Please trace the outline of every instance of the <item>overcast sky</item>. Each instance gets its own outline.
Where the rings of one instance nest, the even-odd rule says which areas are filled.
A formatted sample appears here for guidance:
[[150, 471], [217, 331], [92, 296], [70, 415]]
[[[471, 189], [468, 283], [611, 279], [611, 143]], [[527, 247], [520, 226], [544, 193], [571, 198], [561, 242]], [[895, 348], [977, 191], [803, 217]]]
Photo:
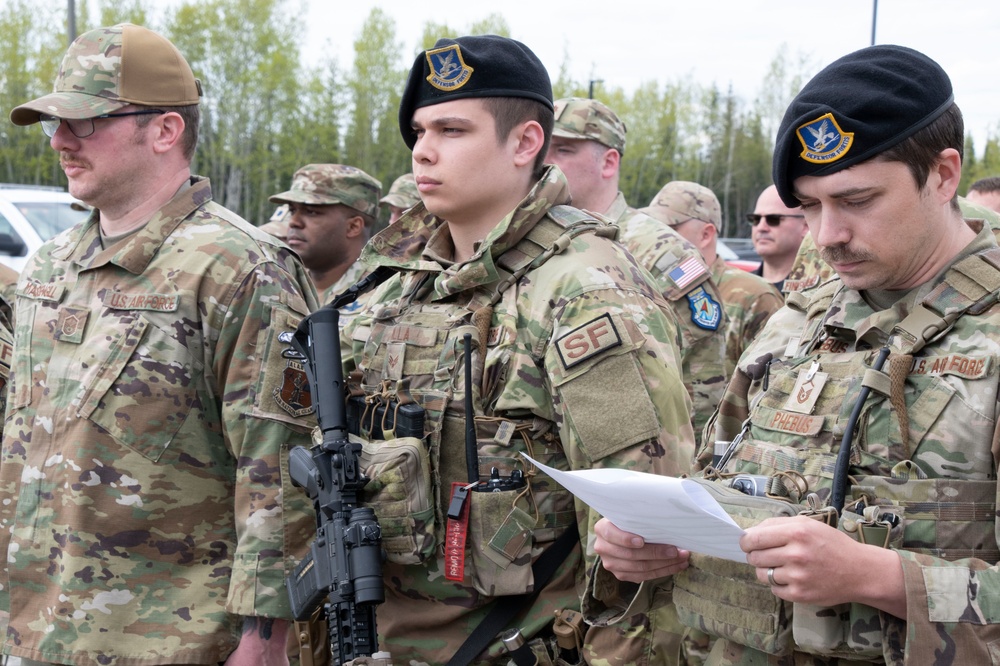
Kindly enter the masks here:
[[[873, 0], [659, 0], [617, 0], [605, 3], [555, 0], [428, 2], [417, 0], [384, 0], [346, 1], [311, 0], [307, 24], [307, 52], [332, 49], [343, 69], [353, 63], [353, 43], [372, 7], [380, 7], [396, 21], [396, 35], [403, 43], [406, 64], [412, 63], [425, 22], [432, 21], [460, 30], [496, 11], [505, 17], [513, 37], [527, 44], [540, 58], [554, 79], [568, 56], [571, 78], [585, 82], [595, 78], [630, 91], [646, 81], [668, 82], [687, 77], [701, 85], [717, 84], [723, 91], [730, 85], [746, 102], [753, 99], [782, 43], [791, 57], [806, 56], [819, 67], [872, 42]], [[878, 0], [875, 43], [904, 45], [922, 51], [940, 63], [952, 78], [956, 97], [980, 155], [988, 132], [1000, 133], [1000, 1], [992, 0]]]

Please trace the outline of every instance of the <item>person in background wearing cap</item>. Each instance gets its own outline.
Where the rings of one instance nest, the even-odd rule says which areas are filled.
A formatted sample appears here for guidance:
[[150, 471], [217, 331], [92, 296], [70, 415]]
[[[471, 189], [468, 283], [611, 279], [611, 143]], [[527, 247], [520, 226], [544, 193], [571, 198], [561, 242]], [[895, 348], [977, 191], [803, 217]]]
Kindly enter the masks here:
[[45, 243], [23, 269], [16, 302], [18, 316], [7, 428], [2, 441], [0, 547], [5, 556], [2, 592], [4, 654], [21, 656], [21, 664], [283, 664], [290, 609], [283, 579], [308, 546], [315, 524], [310, 500], [292, 484], [283, 461], [292, 446], [309, 446], [313, 409], [300, 389], [305, 374], [281, 354], [286, 345], [278, 338], [317, 305], [304, 268], [289, 249], [212, 201], [211, 184], [189, 171], [197, 139], [200, 87], [185, 59], [167, 39], [140, 26], [124, 24], [88, 31], [70, 44], [51, 93], [15, 108], [9, 116], [16, 125], [39, 124], [60, 157], [70, 193], [95, 209], [88, 220]]
[[726, 379], [730, 378], [742, 353], [757, 336], [770, 316], [783, 306], [783, 297], [773, 286], [762, 278], [729, 266], [716, 252], [718, 234], [721, 224], [721, 207], [715, 194], [709, 189], [697, 183], [684, 181], [674, 181], [665, 185], [642, 212], [666, 224], [697, 248], [711, 269], [713, 280], [718, 288], [727, 317], [726, 336]]
[[717, 333], [726, 329], [726, 319], [717, 287], [712, 280], [710, 271], [697, 249], [670, 228], [629, 206], [619, 188], [619, 169], [626, 142], [626, 126], [609, 107], [595, 100], [582, 98], [565, 98], [555, 102], [555, 126], [546, 161], [559, 167], [568, 180], [574, 206], [602, 215], [621, 229], [619, 240], [645, 269], [652, 274], [680, 324], [681, 335], [680, 342], [683, 379], [693, 403], [692, 421], [697, 443], [701, 442], [702, 428], [718, 405], [725, 386], [725, 336]]
[[801, 212], [783, 202], [775, 186], [771, 185], [760, 194], [753, 213], [748, 213], [746, 217], [751, 226], [751, 236], [754, 248], [763, 260], [755, 273], [782, 291], [783, 283], [790, 271], [801, 243], [809, 231]]
[[[689, 400], [680, 380], [676, 324], [664, 315], [661, 295], [626, 251], [612, 240], [609, 226], [570, 206], [567, 183], [559, 170], [542, 164], [553, 121], [551, 84], [544, 66], [526, 46], [508, 38], [488, 35], [443, 39], [415, 59], [401, 100], [399, 122], [422, 201], [371, 240], [361, 254], [367, 264], [396, 270], [342, 334], [343, 359], [352, 394], [363, 392], [368, 399], [423, 407], [426, 457], [400, 487], [393, 485], [369, 498], [384, 531], [390, 525], [395, 538], [383, 540], [386, 602], [378, 608], [378, 631], [394, 663], [507, 663], [515, 652], [518, 663], [549, 663], [556, 652], [570, 664], [580, 660], [579, 588], [591, 557], [586, 551], [596, 516], [522, 457], [522, 453], [562, 470], [616, 466], [673, 476], [686, 470], [694, 450]], [[555, 609], [571, 643], [558, 649], [552, 635]], [[406, 504], [414, 517], [400, 523], [400, 506]], [[508, 628], [520, 633], [500, 640]], [[466, 400], [474, 418], [466, 422]]]
[[400, 176], [393, 182], [387, 195], [381, 198], [380, 202], [388, 206], [390, 210], [389, 225], [395, 223], [405, 211], [420, 202], [420, 197], [414, 177], [412, 173], [407, 173]]
[[[668, 576], [637, 590], [635, 600], [648, 599], [653, 586], [690, 610], [689, 621], [718, 636], [708, 663], [858, 663], [989, 664], [1000, 634], [1000, 621], [991, 602], [999, 596], [996, 455], [1000, 349], [1000, 247], [983, 221], [962, 218], [956, 195], [961, 175], [964, 127], [947, 74], [928, 56], [900, 46], [873, 46], [840, 58], [816, 75], [792, 101], [779, 127], [772, 170], [783, 203], [802, 212], [821, 254], [839, 277], [809, 291], [792, 293], [744, 355], [716, 419], [715, 439], [727, 442], [744, 433], [724, 471], [769, 476], [768, 490], [800, 503], [804, 515], [768, 519], [746, 530], [739, 542], [750, 566], [734, 565], [729, 583], [711, 584], [712, 560], [662, 545], [646, 545], [607, 522], [598, 524], [595, 548], [604, 563], [594, 582], [607, 584], [607, 570], [629, 581]], [[601, 600], [587, 599], [589, 613], [614, 619], [627, 603], [625, 588], [595, 586]], [[755, 598], [756, 624], [724, 600]], [[704, 594], [692, 603], [691, 588], [700, 578]], [[728, 627], [710, 616], [732, 612]]]
[[[381, 183], [363, 171], [352, 166], [333, 164], [309, 164], [297, 170], [293, 177], [290, 190], [271, 196], [270, 202], [288, 204], [290, 214], [285, 242], [297, 253], [308, 270], [319, 296], [319, 304], [325, 304], [364, 277], [369, 271], [358, 259], [377, 220]], [[341, 327], [362, 306], [360, 300], [341, 308]]]
[[975, 182], [970, 186], [965, 199], [971, 202], [985, 207], [995, 212], [1000, 213], [1000, 176], [992, 176], [994, 177], [983, 178]]
[[277, 206], [268, 221], [258, 227], [263, 231], [273, 236], [279, 240], [284, 241], [288, 235], [288, 226], [290, 215], [288, 203]]

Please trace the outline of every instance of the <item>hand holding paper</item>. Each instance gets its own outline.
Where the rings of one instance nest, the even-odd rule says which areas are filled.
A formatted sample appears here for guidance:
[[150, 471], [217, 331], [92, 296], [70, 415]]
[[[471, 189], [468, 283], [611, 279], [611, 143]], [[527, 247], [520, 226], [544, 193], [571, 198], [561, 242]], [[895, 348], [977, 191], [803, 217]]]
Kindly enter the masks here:
[[709, 493], [697, 483], [690, 480], [619, 469], [594, 469], [565, 472], [543, 465], [525, 454], [525, 458], [622, 530], [641, 535], [647, 542], [669, 544], [686, 550], [746, 563], [746, 555], [738, 545], [743, 532]]

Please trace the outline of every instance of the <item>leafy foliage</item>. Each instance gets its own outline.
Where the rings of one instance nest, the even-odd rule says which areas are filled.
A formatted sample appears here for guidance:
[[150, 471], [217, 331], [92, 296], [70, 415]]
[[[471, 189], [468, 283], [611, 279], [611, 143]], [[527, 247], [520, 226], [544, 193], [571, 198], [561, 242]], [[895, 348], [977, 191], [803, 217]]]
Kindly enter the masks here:
[[[287, 188], [295, 170], [307, 163], [351, 163], [379, 179], [386, 191], [396, 177], [410, 170], [410, 154], [399, 137], [397, 111], [406, 76], [416, 52], [405, 52], [393, 17], [374, 7], [354, 40], [354, 63], [346, 70], [330, 55], [306, 62], [299, 44], [308, 0], [183, 0], [167, 9], [152, 0], [102, 0], [98, 17], [89, 17], [86, 2], [77, 2], [77, 32], [123, 21], [146, 25], [168, 36], [186, 56], [204, 88], [201, 134], [193, 170], [212, 179], [218, 200], [252, 222], [264, 223], [274, 209], [267, 196]], [[628, 127], [627, 148], [622, 162], [620, 188], [633, 206], [644, 207], [667, 181], [692, 180], [712, 188], [723, 205], [724, 236], [749, 235], [741, 215], [752, 208], [760, 191], [769, 184], [773, 136], [787, 103], [818, 66], [781, 44], [754, 99], [742, 99], [732, 91], [683, 79], [665, 82], [647, 81], [631, 92], [604, 81], [574, 81], [569, 74], [570, 53], [552, 79], [555, 97], [594, 95], [616, 111]], [[63, 8], [27, 0], [4, 0], [0, 8], [0, 107], [6, 110], [49, 91], [67, 43], [67, 21]], [[54, 185], [66, 184], [55, 154], [36, 128], [20, 128], [4, 122], [0, 127], [0, 181]], [[491, 33], [516, 38], [502, 14], [492, 13], [468, 26], [456, 27], [429, 21], [419, 30], [418, 49], [430, 48], [439, 37]], [[1000, 126], [991, 131], [980, 154], [968, 140], [961, 193], [978, 177], [1000, 174]]]

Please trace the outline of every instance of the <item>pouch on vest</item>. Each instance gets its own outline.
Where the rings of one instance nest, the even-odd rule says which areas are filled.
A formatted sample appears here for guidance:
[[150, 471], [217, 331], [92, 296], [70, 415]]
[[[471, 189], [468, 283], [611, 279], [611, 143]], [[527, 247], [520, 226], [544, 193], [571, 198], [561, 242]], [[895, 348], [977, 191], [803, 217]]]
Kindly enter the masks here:
[[[770, 654], [785, 655], [792, 651], [792, 605], [774, 595], [770, 586], [757, 580], [754, 567], [743, 563], [692, 553], [689, 567], [673, 577], [673, 599], [680, 620], [684, 625]], [[791, 503], [766, 497], [751, 496], [718, 483], [701, 479], [693, 479], [703, 485], [741, 528], [751, 527], [772, 516], [796, 516], [801, 508]]]
[[[846, 603], [831, 607], [800, 603], [794, 603], [792, 631], [797, 649], [814, 654], [849, 659], [879, 660], [883, 657], [884, 639], [880, 614], [877, 609], [858, 603]], [[866, 506], [862, 503], [849, 503], [839, 517], [838, 529], [860, 542], [881, 547], [897, 548], [903, 544], [903, 532], [902, 521], [886, 515], [879, 506]]]
[[481, 593], [488, 596], [518, 595], [533, 590], [532, 560], [533, 534], [537, 519], [519, 507], [517, 501], [524, 493], [513, 491], [498, 492], [469, 492], [470, 510], [470, 539], [472, 584]]
[[351, 435], [351, 442], [362, 442], [362, 450], [359, 459], [364, 475], [371, 480], [364, 488], [361, 504], [374, 510], [381, 528], [383, 549], [389, 562], [408, 565], [421, 563], [433, 555], [436, 547], [433, 487], [431, 481], [431, 468], [427, 448], [422, 440], [414, 437], [406, 437], [381, 441], [367, 441]]

